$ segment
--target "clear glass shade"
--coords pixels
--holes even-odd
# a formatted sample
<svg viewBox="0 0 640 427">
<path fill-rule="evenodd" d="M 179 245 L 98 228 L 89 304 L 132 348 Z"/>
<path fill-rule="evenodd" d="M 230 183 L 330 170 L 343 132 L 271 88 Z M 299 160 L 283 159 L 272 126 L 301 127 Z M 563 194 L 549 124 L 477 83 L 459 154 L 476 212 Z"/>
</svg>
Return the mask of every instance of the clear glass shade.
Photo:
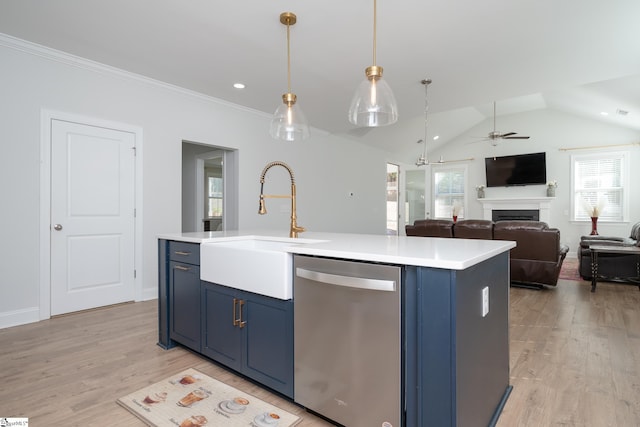
<svg viewBox="0 0 640 427">
<path fill-rule="evenodd" d="M 275 139 L 279 139 L 285 141 L 295 141 L 307 139 L 309 135 L 309 127 L 305 116 L 300 107 L 295 103 L 289 106 L 283 102 L 277 109 L 271 122 L 270 131 L 270 135 Z"/>
<path fill-rule="evenodd" d="M 353 124 L 360 127 L 374 127 L 390 125 L 396 122 L 398 118 L 398 113 L 396 100 L 390 87 L 385 80 L 381 78 L 367 78 L 359 85 L 351 103 L 349 111 L 349 121 Z"/>
</svg>

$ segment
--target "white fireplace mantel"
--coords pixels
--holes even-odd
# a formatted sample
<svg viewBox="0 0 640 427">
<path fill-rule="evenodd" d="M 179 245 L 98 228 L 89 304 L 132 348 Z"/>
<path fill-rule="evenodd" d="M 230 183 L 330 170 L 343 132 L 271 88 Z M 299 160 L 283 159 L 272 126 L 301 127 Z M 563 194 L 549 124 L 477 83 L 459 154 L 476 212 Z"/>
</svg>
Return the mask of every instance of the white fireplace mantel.
<svg viewBox="0 0 640 427">
<path fill-rule="evenodd" d="M 492 210 L 506 210 L 510 209 L 535 210 L 539 210 L 539 219 L 544 222 L 549 223 L 550 219 L 550 211 L 551 201 L 555 199 L 554 197 L 527 197 L 523 198 L 486 198 L 476 199 L 483 205 L 483 218 L 486 220 L 492 220 Z"/>
</svg>

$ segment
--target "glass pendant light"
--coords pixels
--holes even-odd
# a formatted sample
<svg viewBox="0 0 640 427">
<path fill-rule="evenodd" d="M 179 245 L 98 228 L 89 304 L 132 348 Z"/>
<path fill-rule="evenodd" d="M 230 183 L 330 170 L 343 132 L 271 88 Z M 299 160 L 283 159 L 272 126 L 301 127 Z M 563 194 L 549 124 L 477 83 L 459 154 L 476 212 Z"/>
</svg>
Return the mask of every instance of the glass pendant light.
<svg viewBox="0 0 640 427">
<path fill-rule="evenodd" d="M 424 115 L 425 113 L 424 122 L 424 138 L 422 142 L 424 146 L 423 152 L 417 160 L 416 163 L 416 167 L 425 166 L 429 164 L 427 157 L 427 144 L 428 114 L 428 100 L 427 96 L 428 92 L 428 86 L 432 83 L 432 79 L 425 79 L 421 81 L 425 88 L 425 104 Z M 443 162 L 442 157 L 440 162 Z"/>
<path fill-rule="evenodd" d="M 302 110 L 296 103 L 297 98 L 295 94 L 291 92 L 290 49 L 290 26 L 295 24 L 297 20 L 296 14 L 289 12 L 283 12 L 280 16 L 280 22 L 287 26 L 287 74 L 288 92 L 282 95 L 283 103 L 276 110 L 272 119 L 270 129 L 270 134 L 273 138 L 288 141 L 305 140 L 309 135 L 309 126 Z"/>
<path fill-rule="evenodd" d="M 373 44 L 373 64 L 365 70 L 366 78 L 358 87 L 352 100 L 348 115 L 351 123 L 360 127 L 374 127 L 390 125 L 396 122 L 398 118 L 397 104 L 392 91 L 386 81 L 382 79 L 383 67 L 376 65 L 376 35 L 377 7 L 376 0 L 374 1 Z"/>
</svg>

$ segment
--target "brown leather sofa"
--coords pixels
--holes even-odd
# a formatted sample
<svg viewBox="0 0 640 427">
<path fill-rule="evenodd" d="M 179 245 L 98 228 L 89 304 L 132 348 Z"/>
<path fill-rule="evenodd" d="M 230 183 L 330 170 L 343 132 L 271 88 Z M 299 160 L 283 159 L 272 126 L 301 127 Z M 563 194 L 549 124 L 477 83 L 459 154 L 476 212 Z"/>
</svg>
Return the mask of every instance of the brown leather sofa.
<svg viewBox="0 0 640 427">
<path fill-rule="evenodd" d="M 453 228 L 454 237 L 459 238 L 493 240 L 493 233 L 494 225 L 493 221 L 485 220 L 475 220 L 471 219 L 469 220 L 461 220 L 457 222 Z"/>
<path fill-rule="evenodd" d="M 579 263 L 579 273 L 582 278 L 586 280 L 591 280 L 592 276 L 591 267 L 591 253 L 589 249 L 589 245 L 608 246 L 640 246 L 640 222 L 632 226 L 629 237 L 604 236 L 596 235 L 582 236 L 580 242 L 578 257 Z M 636 277 L 638 273 L 637 260 L 637 256 L 612 253 L 600 252 L 598 255 L 598 275 L 603 277 L 605 280 L 618 281 L 625 281 L 625 278 L 632 277 Z"/>
<path fill-rule="evenodd" d="M 518 245 L 510 251 L 510 271 L 512 284 L 530 287 L 556 286 L 562 264 L 569 249 L 566 245 L 560 243 L 560 231 L 549 227 L 545 222 L 535 221 L 502 221 L 494 222 L 487 220 L 461 220 L 456 223 L 449 220 L 415 220 L 414 225 L 406 225 L 405 230 L 407 236 L 467 238 L 465 239 L 506 240 L 515 241 Z"/>
<path fill-rule="evenodd" d="M 407 236 L 436 237 L 441 237 L 448 238 L 453 237 L 453 228 L 454 222 L 450 220 L 425 219 L 421 220 L 415 220 L 413 225 L 405 225 L 405 232 Z"/>
<path fill-rule="evenodd" d="M 515 241 L 517 246 L 510 251 L 511 282 L 522 285 L 539 287 L 543 285 L 556 286 L 562 264 L 570 247 L 560 244 L 560 230 L 553 228 L 549 228 L 545 222 L 537 221 L 497 221 L 494 226 L 494 239 Z"/>
</svg>

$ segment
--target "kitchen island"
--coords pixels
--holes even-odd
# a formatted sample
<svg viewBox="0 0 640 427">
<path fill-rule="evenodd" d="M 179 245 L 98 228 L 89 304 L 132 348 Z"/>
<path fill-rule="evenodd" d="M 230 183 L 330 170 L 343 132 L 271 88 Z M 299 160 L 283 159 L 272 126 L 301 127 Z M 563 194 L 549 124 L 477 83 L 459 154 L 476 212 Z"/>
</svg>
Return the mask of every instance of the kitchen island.
<svg viewBox="0 0 640 427">
<path fill-rule="evenodd" d="M 305 233 L 303 237 L 311 242 L 284 248 L 295 256 L 395 266 L 401 271 L 401 300 L 400 339 L 398 343 L 400 382 L 398 401 L 401 408 L 400 425 L 477 426 L 494 425 L 509 393 L 508 305 L 509 297 L 509 249 L 515 246 L 514 242 L 326 233 Z M 296 401 L 294 362 L 295 298 L 283 300 L 200 280 L 200 269 L 204 260 L 200 261 L 200 245 L 255 236 L 285 239 L 285 234 L 271 231 L 233 232 L 163 234 L 159 238 L 160 271 L 159 290 L 160 320 L 159 344 L 167 349 L 178 342 Z M 227 317 L 243 325 L 218 328 Z M 276 344 L 264 339 L 265 335 L 278 338 Z M 186 259 L 176 260 L 174 252 L 185 254 Z M 399 422 L 394 420 L 387 425 L 396 427 Z"/>
</svg>

